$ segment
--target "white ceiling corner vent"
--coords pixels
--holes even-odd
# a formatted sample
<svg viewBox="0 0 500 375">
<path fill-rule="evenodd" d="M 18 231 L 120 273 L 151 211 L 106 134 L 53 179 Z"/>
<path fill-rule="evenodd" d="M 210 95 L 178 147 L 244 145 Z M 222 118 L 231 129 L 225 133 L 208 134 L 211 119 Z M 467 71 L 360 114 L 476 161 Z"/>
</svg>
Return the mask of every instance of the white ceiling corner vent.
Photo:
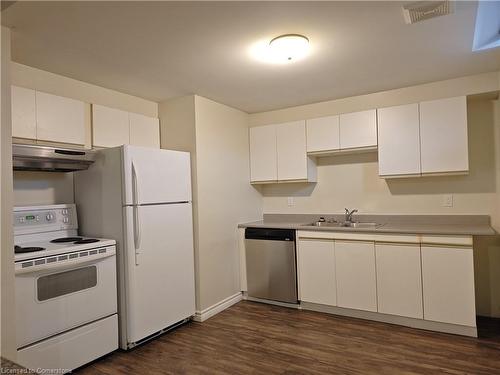
<svg viewBox="0 0 500 375">
<path fill-rule="evenodd" d="M 450 14 L 454 12 L 454 0 L 445 0 L 443 1 L 421 1 L 413 3 L 403 6 L 403 13 L 406 24 L 411 24 L 425 20 Z"/>
</svg>

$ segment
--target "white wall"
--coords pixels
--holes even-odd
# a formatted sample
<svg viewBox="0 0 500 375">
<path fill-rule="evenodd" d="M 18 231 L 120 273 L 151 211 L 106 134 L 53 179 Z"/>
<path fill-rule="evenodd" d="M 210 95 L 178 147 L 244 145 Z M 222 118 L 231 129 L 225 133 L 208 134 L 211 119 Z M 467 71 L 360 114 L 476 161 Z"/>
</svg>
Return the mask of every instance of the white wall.
<svg viewBox="0 0 500 375">
<path fill-rule="evenodd" d="M 10 30 L 1 26 L 1 72 L 0 76 L 1 84 L 1 113 L 0 136 L 1 173 L 1 189 L 0 193 L 1 225 L 0 235 L 1 245 L 1 327 L 0 331 L 1 343 L 0 351 L 1 356 L 12 360 L 16 359 L 15 305 L 14 286 L 14 262 L 12 230 L 12 181 L 11 126 L 10 97 Z"/>
<path fill-rule="evenodd" d="M 267 124 L 291 121 L 331 115 L 404 104 L 415 103 L 420 101 L 466 95 L 481 94 L 500 90 L 500 71 L 435 82 L 363 95 L 327 101 L 293 107 L 272 111 L 250 114 L 249 119 L 250 126 L 258 126 Z"/>
<path fill-rule="evenodd" d="M 59 173 L 23 171 L 14 171 L 14 206 L 46 204 L 53 204 L 74 203 L 73 173 Z"/>
<path fill-rule="evenodd" d="M 237 224 L 262 218 L 260 194 L 249 183 L 248 118 L 246 113 L 201 97 L 195 96 L 196 114 L 196 138 L 198 198 L 199 243 L 200 310 L 202 310 L 240 291 L 239 280 L 239 261 Z"/>
<path fill-rule="evenodd" d="M 80 81 L 17 63 L 11 62 L 11 84 L 84 101 L 88 103 L 94 103 L 158 118 L 158 103 Z M 73 203 L 73 179 L 70 173 L 34 172 L 14 172 L 14 205 Z M 88 106 L 87 137 L 87 148 L 91 143 L 90 106 Z"/>
<path fill-rule="evenodd" d="M 243 112 L 198 96 L 189 96 L 160 103 L 159 110 L 161 129 L 162 148 L 190 151 L 192 155 L 193 179 L 193 207 L 194 213 L 197 310 L 201 311 L 239 292 L 239 261 L 237 227 L 238 223 L 260 219 L 262 215 L 261 196 L 249 183 L 248 124 L 248 115 Z"/>
</svg>

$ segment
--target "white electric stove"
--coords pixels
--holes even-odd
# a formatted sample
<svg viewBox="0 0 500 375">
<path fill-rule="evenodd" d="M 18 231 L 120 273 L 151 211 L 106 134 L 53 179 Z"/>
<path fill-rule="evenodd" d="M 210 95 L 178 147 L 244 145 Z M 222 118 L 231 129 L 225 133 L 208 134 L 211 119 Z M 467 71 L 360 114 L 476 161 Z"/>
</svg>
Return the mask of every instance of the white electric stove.
<svg viewBox="0 0 500 375">
<path fill-rule="evenodd" d="M 16 298 L 16 327 L 18 354 L 18 362 L 25 367 L 33 369 L 56 369 L 59 373 L 68 372 L 85 364 L 118 348 L 117 292 L 116 275 L 116 244 L 114 240 L 78 236 L 78 224 L 75 204 L 59 205 L 20 207 L 14 209 L 15 278 Z"/>
</svg>

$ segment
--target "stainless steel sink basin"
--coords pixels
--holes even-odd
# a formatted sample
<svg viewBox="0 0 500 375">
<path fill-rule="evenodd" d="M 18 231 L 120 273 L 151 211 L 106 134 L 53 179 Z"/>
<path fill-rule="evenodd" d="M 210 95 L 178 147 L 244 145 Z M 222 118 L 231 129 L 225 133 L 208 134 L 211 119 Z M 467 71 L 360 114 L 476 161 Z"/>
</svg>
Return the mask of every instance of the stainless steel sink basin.
<svg viewBox="0 0 500 375">
<path fill-rule="evenodd" d="M 324 227 L 341 227 L 342 225 L 342 223 L 336 222 L 325 222 L 317 221 L 309 224 L 305 224 L 305 226 L 309 226 Z"/>
<path fill-rule="evenodd" d="M 345 223 L 341 226 L 347 227 L 358 228 L 375 228 L 379 226 L 380 224 L 375 223 L 371 222 L 357 222 L 353 223 Z"/>
</svg>

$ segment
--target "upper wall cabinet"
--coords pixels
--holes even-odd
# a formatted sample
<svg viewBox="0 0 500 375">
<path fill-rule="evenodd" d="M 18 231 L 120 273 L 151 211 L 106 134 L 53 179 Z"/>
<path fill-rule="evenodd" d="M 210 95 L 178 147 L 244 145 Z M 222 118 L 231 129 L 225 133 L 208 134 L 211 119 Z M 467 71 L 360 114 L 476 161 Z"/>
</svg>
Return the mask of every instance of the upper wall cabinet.
<svg viewBox="0 0 500 375">
<path fill-rule="evenodd" d="M 250 160 L 251 182 L 256 183 L 287 182 L 312 182 L 316 181 L 316 169 L 314 164 L 307 155 L 306 146 L 306 134 L 305 121 L 294 122 L 250 128 Z"/>
<path fill-rule="evenodd" d="M 340 149 L 367 148 L 375 148 L 377 145 L 377 124 L 376 109 L 365 111 L 341 114 L 339 118 L 340 130 Z"/>
<path fill-rule="evenodd" d="M 466 97 L 457 97 L 412 104 L 378 109 L 378 134 L 379 174 L 385 178 L 439 174 L 449 174 L 466 173 L 468 169 L 468 149 Z"/>
<path fill-rule="evenodd" d="M 327 153 L 330 151 L 335 151 L 340 149 L 340 140 L 339 119 L 339 115 L 313 119 L 306 121 L 307 139 L 307 152 L 312 154 Z"/>
<path fill-rule="evenodd" d="M 28 89 L 16 86 L 12 86 L 11 89 L 12 117 L 12 136 L 14 137 L 32 139 L 36 139 L 36 98 L 35 90 Z"/>
<path fill-rule="evenodd" d="M 160 148 L 159 119 L 155 118 L 148 117 L 143 115 L 133 113 L 129 113 L 130 129 L 130 144 L 138 146 L 157 148 Z"/>
<path fill-rule="evenodd" d="M 250 161 L 250 168 L 251 182 L 268 182 L 277 181 L 277 165 L 276 132 L 276 126 L 261 126 L 259 127 L 254 127 L 249 129 Z"/>
<path fill-rule="evenodd" d="M 304 121 L 298 121 L 294 122 L 286 123 L 276 125 L 277 163 L 278 171 L 277 173 L 279 181 L 307 179 L 308 159 L 306 149 L 306 130 Z"/>
<path fill-rule="evenodd" d="M 85 144 L 85 103 L 81 101 L 45 93 L 36 91 L 36 98 L 37 139 L 41 140 L 82 145 Z"/>
<path fill-rule="evenodd" d="M 419 131 L 419 111 L 418 104 L 405 105 L 378 109 L 377 113 L 378 117 L 378 151 L 379 175 L 383 177 L 405 175 L 420 175 L 420 154 Z"/>
<path fill-rule="evenodd" d="M 146 147 L 160 148 L 159 123 L 158 119 L 145 116 L 99 105 L 93 105 L 92 115 L 93 121 L 93 146 L 102 147 L 113 147 L 125 144 L 129 144 Z"/>
<path fill-rule="evenodd" d="M 130 140 L 129 129 L 129 116 L 128 112 L 103 106 L 99 105 L 92 105 L 93 146 L 101 147 L 110 147 L 119 146 L 125 144 L 129 144 Z"/>
<path fill-rule="evenodd" d="M 11 86 L 12 98 L 12 137 L 75 144 L 81 145 L 85 144 L 85 103 L 81 101 L 58 96 L 16 86 Z"/>
<path fill-rule="evenodd" d="M 449 173 L 463 173 L 469 170 L 468 155 L 467 114 L 467 109 L 466 96 L 452 98 L 422 102 L 420 104 L 420 133 L 421 155 L 421 164 L 422 174 Z"/>
</svg>

